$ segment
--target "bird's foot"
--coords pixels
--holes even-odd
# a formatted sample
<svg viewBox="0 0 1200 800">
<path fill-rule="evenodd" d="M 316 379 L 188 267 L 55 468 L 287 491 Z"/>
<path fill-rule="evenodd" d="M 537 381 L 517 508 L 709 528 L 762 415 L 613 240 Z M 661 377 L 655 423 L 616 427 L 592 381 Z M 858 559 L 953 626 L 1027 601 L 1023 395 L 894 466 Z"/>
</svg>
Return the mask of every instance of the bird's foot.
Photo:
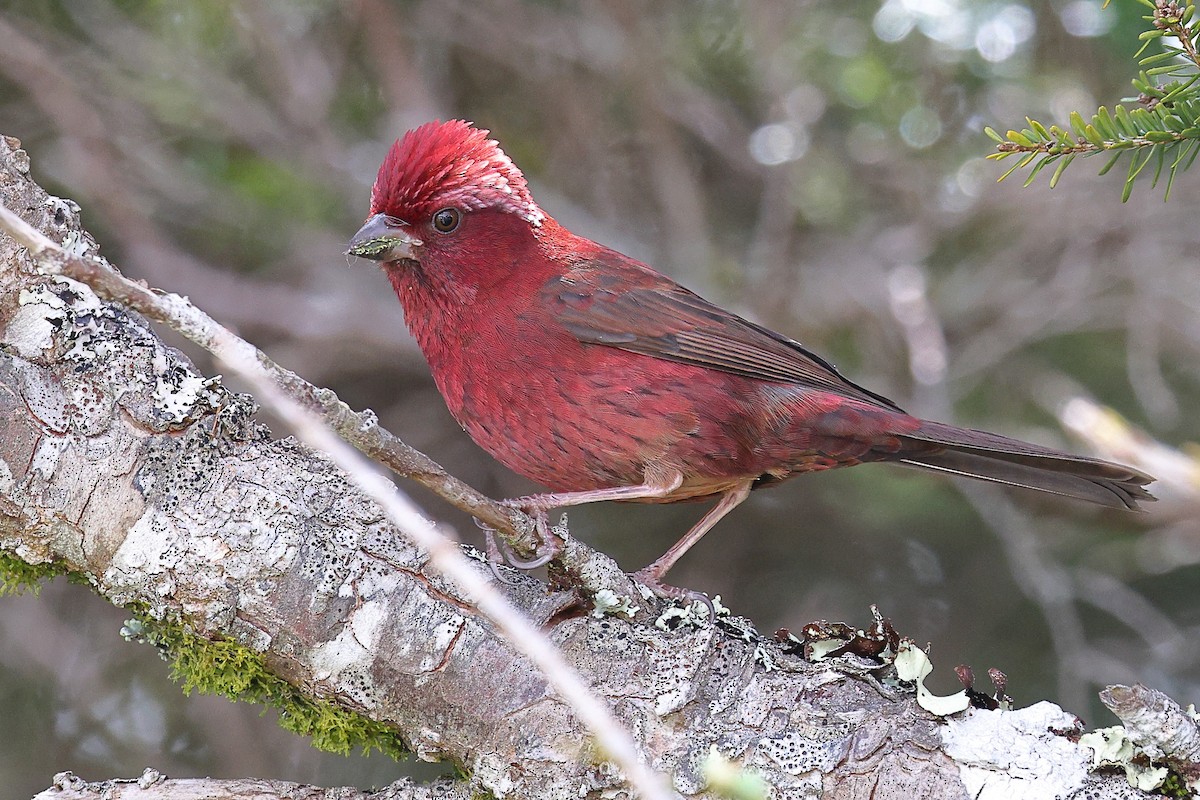
<svg viewBox="0 0 1200 800">
<path fill-rule="evenodd" d="M 710 619 L 716 620 L 716 609 L 712 600 L 706 595 L 697 591 L 673 586 L 662 582 L 657 571 L 651 566 L 633 573 L 631 577 L 638 583 L 644 586 L 657 596 L 667 600 L 678 601 L 688 604 L 700 602 L 708 611 Z"/>
<path fill-rule="evenodd" d="M 520 559 L 504 540 L 499 538 L 495 530 L 478 523 L 485 532 L 486 550 L 490 567 L 494 575 L 500 580 L 506 583 L 512 582 L 499 571 L 500 566 L 505 565 L 522 570 L 533 570 L 548 563 L 561 554 L 563 546 L 558 535 L 549 524 L 546 511 L 542 509 L 532 509 L 518 505 L 521 499 L 509 501 L 502 501 L 504 505 L 519 508 L 532 518 L 540 541 L 532 559 Z"/>
</svg>

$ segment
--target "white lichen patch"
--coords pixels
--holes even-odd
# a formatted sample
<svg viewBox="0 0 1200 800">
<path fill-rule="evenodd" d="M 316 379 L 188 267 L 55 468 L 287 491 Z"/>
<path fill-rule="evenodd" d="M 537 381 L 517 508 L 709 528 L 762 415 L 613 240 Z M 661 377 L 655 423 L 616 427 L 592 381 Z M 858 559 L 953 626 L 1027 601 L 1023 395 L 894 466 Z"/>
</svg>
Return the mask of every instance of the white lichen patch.
<svg viewBox="0 0 1200 800">
<path fill-rule="evenodd" d="M 28 474 L 37 474 L 43 481 L 50 481 L 54 476 L 62 459 L 63 453 L 70 443 L 70 439 L 46 436 L 39 439 L 29 463 Z"/>
<path fill-rule="evenodd" d="M 239 540 L 248 542 L 248 551 L 258 554 L 258 570 L 270 570 L 285 571 L 294 563 L 299 549 L 298 545 L 292 537 L 281 534 L 281 529 L 289 528 L 296 522 L 288 517 L 273 520 L 255 516 L 245 522 L 235 530 Z"/>
<path fill-rule="evenodd" d="M 948 696 L 937 696 L 925 687 L 924 680 L 933 671 L 933 666 L 927 655 L 910 641 L 906 640 L 901 642 L 894 662 L 897 678 L 904 683 L 915 685 L 918 705 L 939 716 L 948 716 L 965 710 L 971 705 L 965 690 Z"/>
<path fill-rule="evenodd" d="M 15 349 L 22 357 L 32 359 L 42 355 L 53 346 L 55 333 L 67 318 L 66 302 L 51 290 L 50 284 L 42 284 L 32 289 L 22 289 L 18 297 L 19 308 L 11 320 L 5 333 L 4 343 Z"/>
<path fill-rule="evenodd" d="M 754 661 L 763 668 L 766 672 L 770 672 L 779 669 L 771 650 L 759 643 L 755 647 L 753 654 Z"/>
<path fill-rule="evenodd" d="M 187 543 L 189 560 L 193 563 L 204 563 L 216 565 L 223 565 L 229 558 L 232 551 L 229 542 L 222 538 L 211 536 L 203 537 L 190 537 Z"/>
<path fill-rule="evenodd" d="M 313 648 L 308 659 L 313 677 L 367 709 L 374 709 L 379 703 L 379 692 L 373 677 L 372 665 L 374 661 L 373 651 L 362 644 L 360 637 L 365 635 L 369 639 L 377 635 L 379 625 L 374 625 L 374 630 L 360 631 L 355 629 L 353 623 L 342 627 L 337 636 Z M 366 627 L 371 628 L 373 622 L 367 622 Z M 368 612 L 368 618 L 373 618 L 373 613 Z"/>
<path fill-rule="evenodd" d="M 1080 746 L 1092 750 L 1092 767 L 1097 768 L 1103 766 L 1118 766 L 1124 769 L 1129 785 L 1144 791 L 1152 791 L 1161 786 L 1168 776 L 1168 769 L 1164 766 L 1155 766 L 1134 762 L 1135 757 L 1145 755 L 1128 736 L 1124 727 L 1120 726 L 1107 727 L 1082 735 L 1079 740 Z"/>
<path fill-rule="evenodd" d="M 88 252 L 92 247 L 94 243 L 84 234 L 75 230 L 70 230 L 65 237 L 61 245 L 66 254 L 76 257 L 81 257 L 86 256 Z M 78 209 L 76 206 L 76 213 Z"/>
<path fill-rule="evenodd" d="M 219 408 L 224 394 L 218 377 L 206 378 L 175 360 L 169 359 L 165 351 L 158 350 L 153 361 L 155 380 L 152 396 L 157 406 L 168 420 L 182 423 L 194 415 L 194 409 L 215 410 Z"/>
<path fill-rule="evenodd" d="M 336 637 L 312 648 L 308 659 L 315 679 L 336 685 L 340 674 L 353 667 L 369 667 L 374 655 L 361 642 L 352 623 L 343 627 Z"/>
<path fill-rule="evenodd" d="M 847 644 L 847 640 L 836 638 L 814 640 L 809 645 L 808 659 L 815 663 L 823 660 L 829 656 L 829 654 L 845 648 Z"/>
<path fill-rule="evenodd" d="M 196 530 L 207 530 L 217 525 L 223 533 L 219 549 L 200 548 L 194 552 L 208 562 L 213 554 L 252 553 L 254 558 L 233 558 L 221 564 L 221 568 L 235 579 L 254 577 L 257 573 L 286 572 L 294 563 L 298 549 L 296 537 L 289 534 L 297 528 L 305 512 L 296 510 L 288 500 L 272 493 L 269 487 L 241 479 L 237 473 L 238 465 L 232 466 L 233 472 L 210 482 L 188 481 L 191 465 L 187 464 L 176 476 L 158 475 L 161 486 L 155 488 L 153 475 L 142 476 L 142 487 L 145 494 L 164 507 L 169 506 L 175 519 Z M 169 488 L 174 497 L 173 502 L 163 502 L 163 489 Z M 191 459 L 186 454 L 175 462 L 176 466 Z M 199 460 L 197 469 L 205 469 L 205 463 Z"/>
<path fill-rule="evenodd" d="M 376 651 L 376 657 L 384 657 L 392 670 L 413 676 L 418 686 L 436 680 L 444 666 L 454 655 L 453 649 L 461 637 L 468 641 L 479 635 L 477 630 L 473 634 L 468 630 L 469 618 L 420 591 L 405 592 L 399 605 L 393 604 L 389 614 L 393 627 L 387 630 Z M 389 594 L 395 598 L 397 592 L 393 591 Z"/>
<path fill-rule="evenodd" d="M 363 603 L 356 608 L 349 621 L 349 626 L 355 638 L 364 649 L 371 652 L 375 651 L 388 618 L 388 604 L 382 600 L 371 600 Z"/>
<path fill-rule="evenodd" d="M 605 588 L 598 591 L 593 598 L 593 608 L 591 612 L 592 616 L 599 617 L 610 615 L 631 618 L 639 611 L 639 606 L 633 603 L 629 597 L 623 595 L 619 595 L 610 589 Z"/>
<path fill-rule="evenodd" d="M 220 409 L 227 396 L 218 378 L 204 378 L 178 353 L 159 342 L 139 319 L 119 307 L 102 302 L 87 286 L 67 278 L 55 277 L 19 293 L 19 307 L 5 334 L 4 342 L 25 359 L 48 357 L 56 348 L 74 367 L 79 381 L 63 380 L 63 391 L 71 392 L 76 383 L 91 378 L 95 385 L 119 387 L 121 405 L 134 407 L 133 416 L 157 429 L 176 427 L 206 413 Z M 78 398 L 84 406 L 109 409 L 113 400 L 106 398 L 97 399 L 95 389 L 84 388 Z"/>
<path fill-rule="evenodd" d="M 659 629 L 665 631 L 673 630 L 683 625 L 695 628 L 703 627 L 708 618 L 708 609 L 701 601 L 694 601 L 682 606 L 673 604 L 667 607 L 655 621 L 654 625 Z"/>
<path fill-rule="evenodd" d="M 78 224 L 81 208 L 76 202 L 68 198 L 62 198 L 52 195 L 48 195 L 43 203 L 49 213 L 53 225 L 59 229 L 68 228 L 68 235 L 74 233 L 77 237 L 79 233 L 69 228 Z"/>
<path fill-rule="evenodd" d="M 78 362 L 105 361 L 120 351 L 120 346 L 117 342 L 99 335 L 99 329 L 97 323 L 92 319 L 79 326 L 74 332 L 73 346 L 65 355 L 66 359 Z"/>
<path fill-rule="evenodd" d="M 166 595 L 173 590 L 174 582 L 170 573 L 180 564 L 181 552 L 177 546 L 177 531 L 157 511 L 149 510 L 130 527 L 121 544 L 113 555 L 101 582 L 110 588 L 115 600 L 123 596 L 121 591 L 131 589 L 137 594 L 137 587 L 128 585 L 129 576 L 134 576 L 138 580 L 154 583 L 157 591 Z"/>
<path fill-rule="evenodd" d="M 1088 771 L 1088 751 L 1063 736 L 1055 735 L 1051 730 L 1072 730 L 1078 727 L 1078 719 L 1050 702 L 1041 702 L 1018 711 L 974 710 L 969 714 L 949 719 L 941 730 L 946 753 L 960 765 L 960 774 L 969 796 L 981 800 L 1009 800 L 1014 797 L 1044 800 L 1067 796 L 1081 784 Z"/>
</svg>

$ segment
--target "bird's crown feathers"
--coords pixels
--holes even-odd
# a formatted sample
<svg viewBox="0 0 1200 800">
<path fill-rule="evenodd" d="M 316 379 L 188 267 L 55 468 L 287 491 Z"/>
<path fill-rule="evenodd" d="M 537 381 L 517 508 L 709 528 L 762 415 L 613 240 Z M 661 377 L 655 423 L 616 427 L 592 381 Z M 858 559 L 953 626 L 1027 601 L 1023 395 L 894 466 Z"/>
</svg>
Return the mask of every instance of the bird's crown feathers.
<svg viewBox="0 0 1200 800">
<path fill-rule="evenodd" d="M 463 120 L 450 120 L 445 122 L 433 121 L 411 130 L 393 144 L 381 166 L 372 191 L 372 213 L 387 213 L 405 220 L 432 212 L 443 206 L 455 205 L 468 209 L 496 207 L 516 214 L 534 226 L 540 225 L 545 216 L 532 197 L 522 173 L 484 129 L 480 129 Z"/>
</svg>

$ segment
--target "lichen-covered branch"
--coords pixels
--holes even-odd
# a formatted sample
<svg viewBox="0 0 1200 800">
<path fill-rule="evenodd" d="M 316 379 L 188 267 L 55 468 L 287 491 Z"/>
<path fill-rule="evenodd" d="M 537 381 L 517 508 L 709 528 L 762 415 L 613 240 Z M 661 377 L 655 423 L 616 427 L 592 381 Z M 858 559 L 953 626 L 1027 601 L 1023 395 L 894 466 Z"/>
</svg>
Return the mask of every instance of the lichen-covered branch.
<svg viewBox="0 0 1200 800">
<path fill-rule="evenodd" d="M 307 703 L 308 729 L 348 724 L 323 713 L 325 706 L 350 709 L 398 738 L 420 758 L 452 760 L 467 770 L 470 788 L 503 797 L 598 797 L 622 791 L 625 781 L 603 752 L 593 745 L 577 715 L 459 589 L 428 568 L 427 558 L 324 457 L 290 440 L 276 440 L 253 420 L 250 399 L 231 393 L 160 342 L 141 317 L 71 279 L 38 274 L 26 249 L 0 235 L 0 548 L 30 563 L 51 563 L 85 577 L 109 600 L 135 609 L 145 628 L 130 635 L 200 651 L 211 640 L 237 653 L 235 675 L 205 676 L 204 658 L 195 658 L 196 686 L 226 690 L 242 676 L 242 690 L 271 701 Z M 715 624 L 644 607 L 634 619 L 599 616 L 522 575 L 504 592 L 550 638 L 632 734 L 643 757 L 683 795 L 712 795 L 704 767 L 719 764 L 756 774 L 776 796 L 963 798 L 1069 795 L 1101 786 L 1109 797 L 1138 796 L 1119 772 L 1094 774 L 1075 719 L 1048 703 L 1015 712 L 976 710 L 941 720 L 920 706 L 885 658 L 849 653 L 813 662 L 733 616 Z M 28 177 L 28 164 L 15 142 L 0 140 L 0 201 L 70 250 L 94 246 L 81 230 L 72 204 L 46 196 Z"/>
<path fill-rule="evenodd" d="M 1132 687 L 1117 685 L 1107 687 L 1100 695 L 1102 702 L 1121 719 L 1127 737 L 1141 750 L 1152 754 L 1181 776 L 1189 789 L 1194 792 L 1200 789 L 1200 717 L 1193 708 L 1185 710 L 1162 692 L 1139 684 Z"/>
</svg>

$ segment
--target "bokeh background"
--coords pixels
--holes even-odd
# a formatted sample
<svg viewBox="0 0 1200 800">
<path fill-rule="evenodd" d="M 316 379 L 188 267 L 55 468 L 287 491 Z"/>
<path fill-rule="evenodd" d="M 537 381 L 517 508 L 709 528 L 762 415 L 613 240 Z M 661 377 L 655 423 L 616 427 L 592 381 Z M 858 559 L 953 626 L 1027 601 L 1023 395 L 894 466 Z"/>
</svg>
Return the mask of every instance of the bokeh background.
<svg viewBox="0 0 1200 800">
<path fill-rule="evenodd" d="M 1026 114 L 1053 122 L 1129 95 L 1142 7 L 1132 0 L 1051 2 L 960 0 L 754 3 L 689 0 L 596 3 L 219 0 L 205 3 L 51 0 L 0 3 L 0 132 L 23 140 L 39 182 L 82 206 L 85 223 L 125 273 L 186 296 L 314 383 L 327 385 L 477 487 L 499 498 L 535 489 L 479 451 L 447 416 L 382 274 L 341 254 L 366 212 L 371 180 L 388 145 L 406 129 L 433 118 L 464 117 L 490 129 L 525 172 L 541 205 L 570 228 L 643 259 L 717 302 L 797 338 L 912 412 L 1085 451 L 1057 419 L 1070 398 L 1095 397 L 1171 447 L 1200 439 L 1200 274 L 1195 217 L 1200 171 L 1180 176 L 1169 204 L 1145 181 L 1122 206 L 1119 176 L 1095 177 L 1100 162 L 1076 161 L 1057 189 L 997 180 L 983 126 L 1020 127 Z M 824 618 L 864 625 L 875 602 L 903 634 L 932 644 L 935 689 L 955 691 L 954 665 L 1002 668 L 1019 704 L 1052 698 L 1096 725 L 1113 721 L 1093 698 L 1103 684 L 1144 680 L 1185 703 L 1197 699 L 1200 676 L 1198 503 L 1184 481 L 1159 489 L 1163 499 L 1149 514 L 1122 514 L 880 466 L 801 478 L 755 495 L 672 571 L 673 582 L 715 593 L 767 632 Z M 136 775 L 148 764 L 172 775 L 261 776 L 329 784 L 382 785 L 414 766 L 320 754 L 252 707 L 181 694 L 152 650 L 120 639 L 121 613 L 83 588 L 54 582 L 38 597 L 0 598 L 0 783 L 8 797 L 29 796 L 65 768 L 91 779 Z M 572 511 L 572 530 L 634 570 L 658 556 L 704 509 L 605 505 Z M 477 529 L 432 496 L 413 490 L 426 509 L 472 540 Z"/>
</svg>

